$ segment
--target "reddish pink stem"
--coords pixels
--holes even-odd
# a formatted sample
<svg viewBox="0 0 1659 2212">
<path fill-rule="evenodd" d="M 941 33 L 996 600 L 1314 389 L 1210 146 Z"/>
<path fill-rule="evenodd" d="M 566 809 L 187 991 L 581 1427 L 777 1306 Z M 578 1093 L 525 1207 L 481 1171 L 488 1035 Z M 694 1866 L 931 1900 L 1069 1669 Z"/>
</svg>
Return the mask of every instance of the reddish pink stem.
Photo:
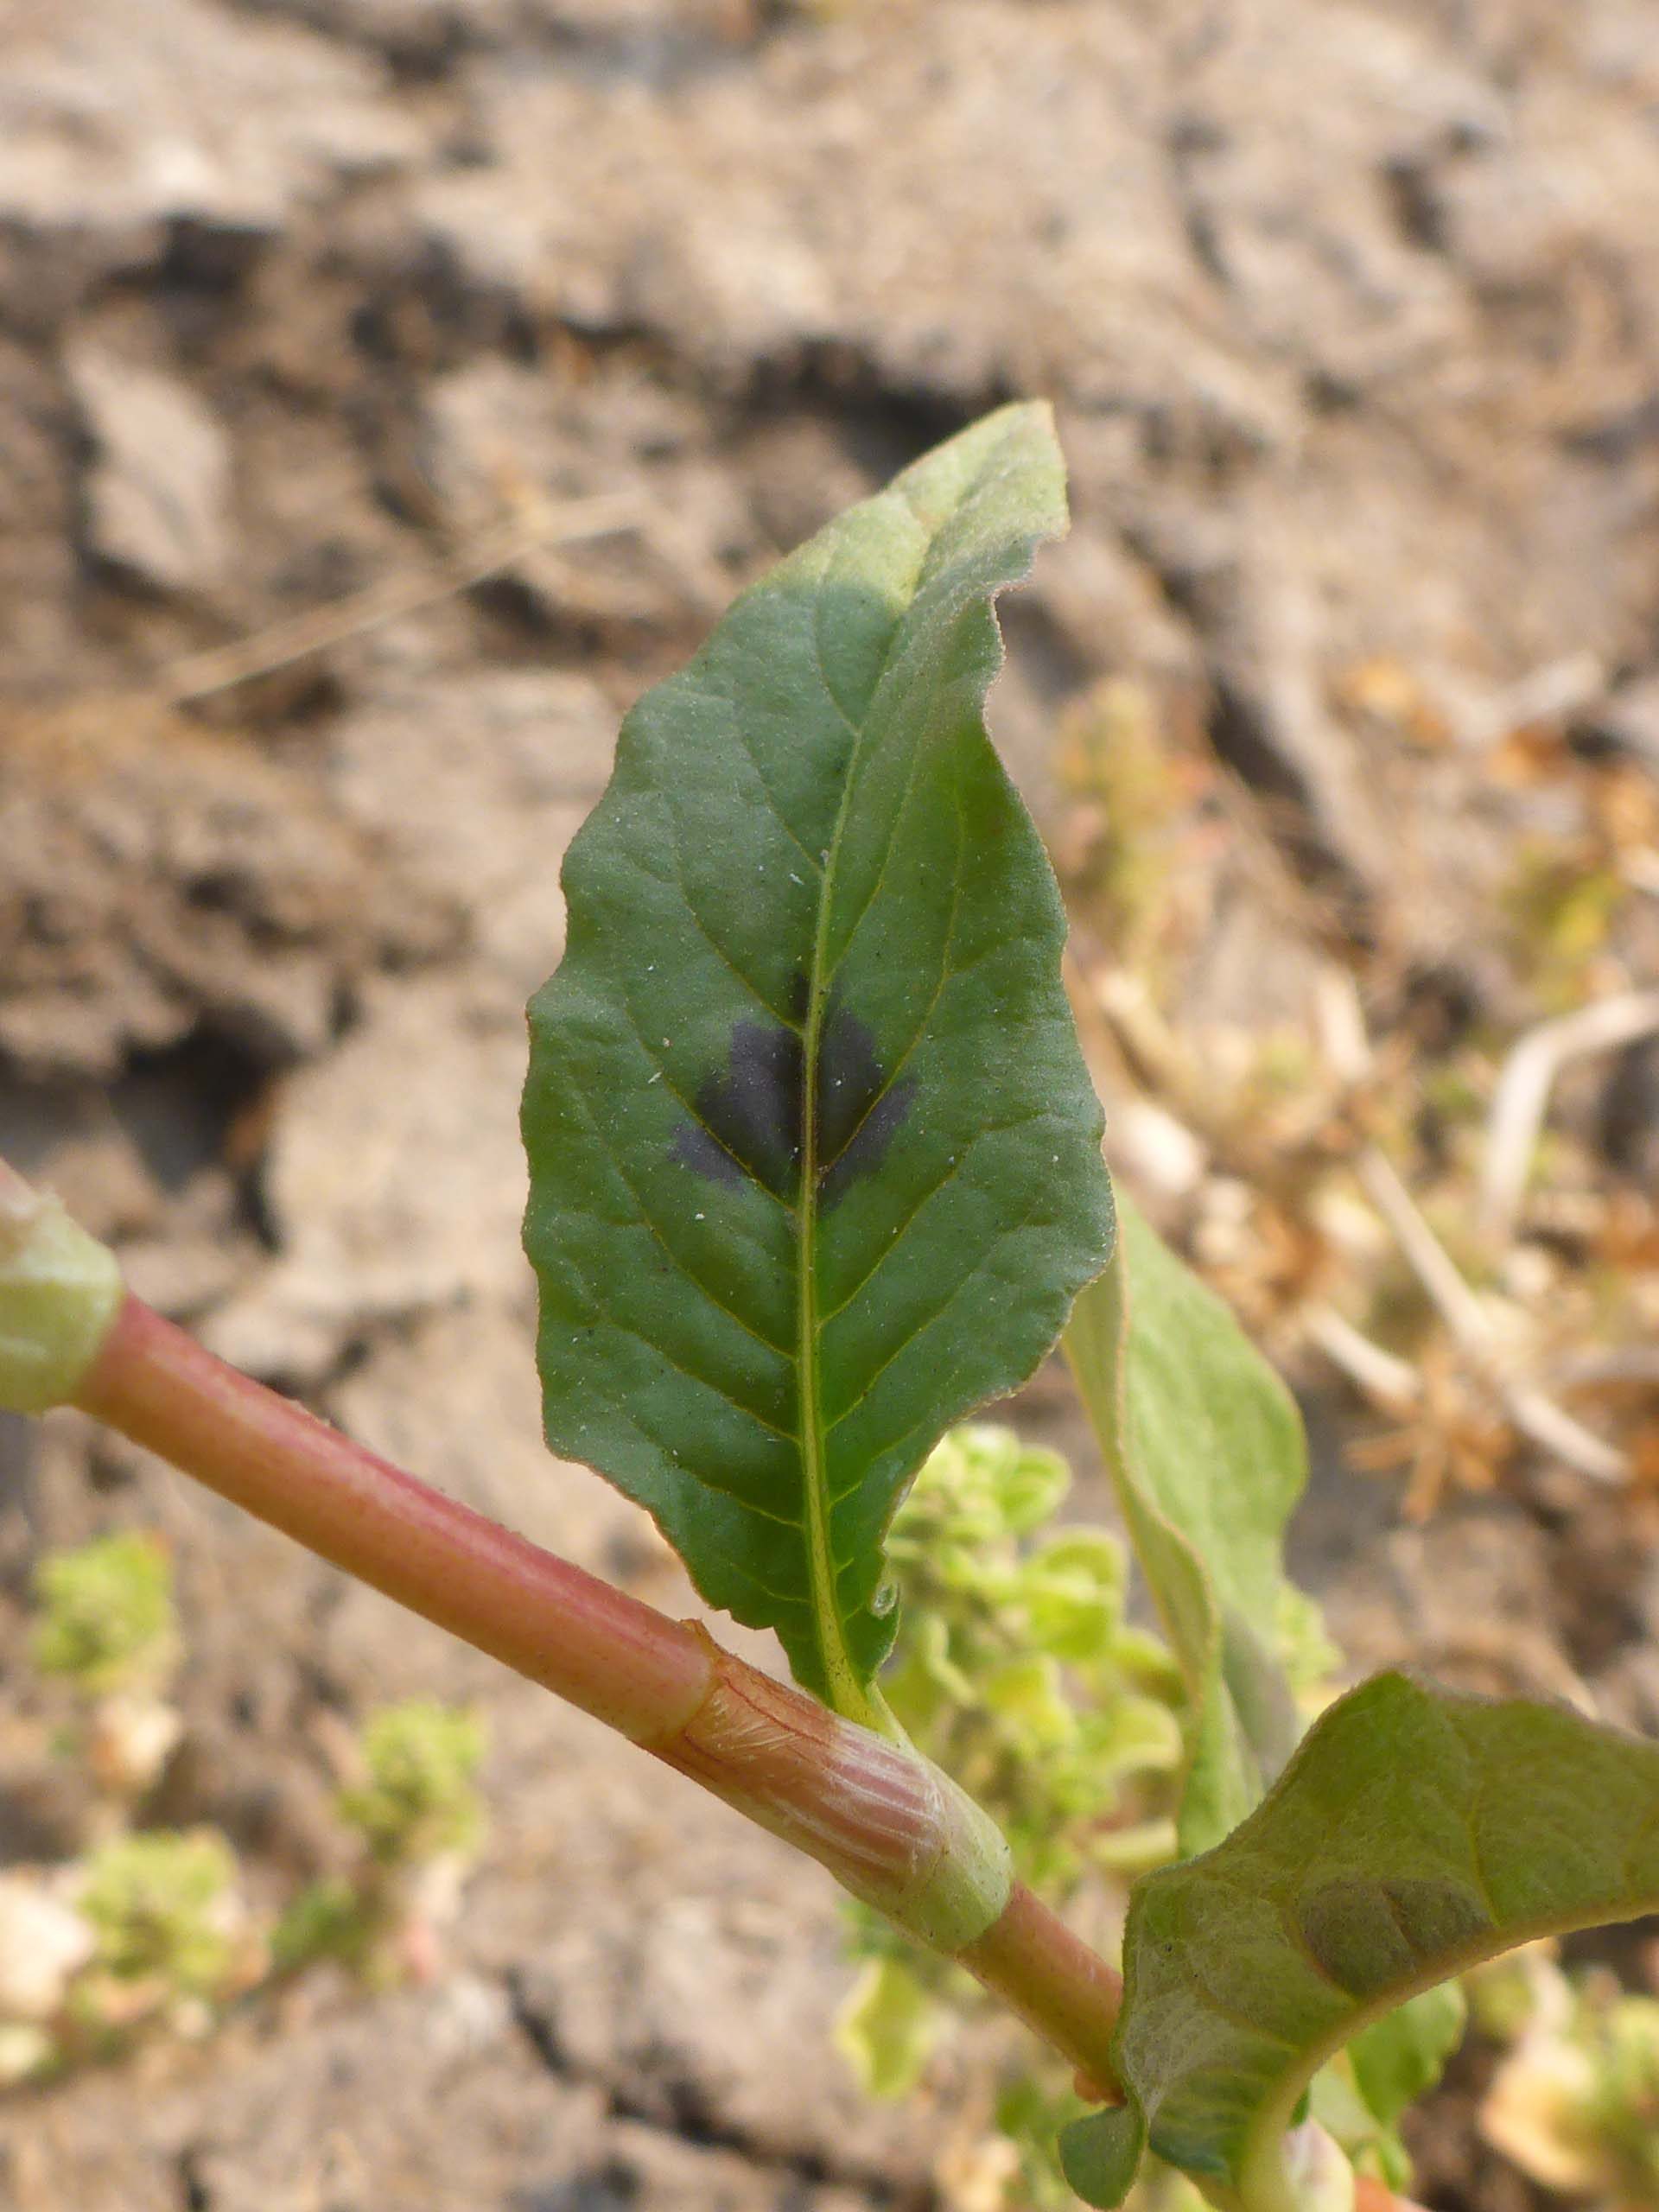
<svg viewBox="0 0 1659 2212">
<path fill-rule="evenodd" d="M 1078 2092 L 1095 2101 L 1111 2102 L 1117 2095 L 1116 2076 L 1106 2046 L 1122 2001 L 1122 1978 L 1021 1884 L 1017 1882 L 1001 1916 L 986 1934 L 957 1955 L 957 1961 L 1005 2001 L 1035 2032 L 1071 2058 L 1078 2071 Z"/>
<path fill-rule="evenodd" d="M 80 1407 L 338 1566 L 646 1746 L 674 1738 L 708 1696 L 714 1675 L 708 1644 L 695 1631 L 532 1544 L 354 1444 L 301 1407 L 232 1369 L 141 1301 L 129 1296 L 76 1400 Z"/>
<path fill-rule="evenodd" d="M 917 1901 L 934 1895 L 940 1866 L 962 1843 L 961 1799 L 925 1762 L 722 1651 L 698 1624 L 674 1621 L 416 1480 L 225 1363 L 141 1302 L 128 1297 L 75 1401 L 79 1407 L 346 1571 L 611 1726 L 826 1866 L 849 1888 L 912 1929 L 927 1929 Z M 1113 2080 L 1109 2048 L 1121 1991 L 1119 1977 L 1017 1883 L 999 1920 L 974 1941 L 943 1945 L 1106 2094 Z"/>
</svg>

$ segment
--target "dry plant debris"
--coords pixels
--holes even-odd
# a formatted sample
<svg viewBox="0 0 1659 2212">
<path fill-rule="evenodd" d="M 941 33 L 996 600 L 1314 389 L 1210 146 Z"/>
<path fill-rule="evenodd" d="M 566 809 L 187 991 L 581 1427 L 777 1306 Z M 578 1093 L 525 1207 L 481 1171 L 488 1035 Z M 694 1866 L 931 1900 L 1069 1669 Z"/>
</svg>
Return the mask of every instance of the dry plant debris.
<svg viewBox="0 0 1659 2212">
<path fill-rule="evenodd" d="M 1558 834 L 1533 844 L 1514 833 L 1491 893 L 1497 927 L 1437 976 L 1410 954 L 1410 924 L 1376 900 L 1363 935 L 1344 929 L 1285 816 L 1218 765 L 1149 691 L 1112 683 L 1064 731 L 1060 761 L 1070 802 L 1058 849 L 1081 915 L 1073 976 L 1123 1166 L 1249 1322 L 1311 1377 L 1335 1368 L 1378 1422 L 1350 1452 L 1357 1467 L 1403 1471 L 1407 1514 L 1426 1518 L 1446 1493 L 1531 1481 L 1558 1498 L 1562 1480 L 1650 1487 L 1659 1471 L 1659 1203 L 1655 1182 L 1659 997 L 1652 988 L 1659 787 L 1650 765 L 1574 739 L 1584 671 L 1556 667 L 1494 704 L 1527 718 L 1513 726 L 1459 715 L 1395 663 L 1372 662 L 1347 671 L 1334 690 L 1338 709 L 1388 728 L 1399 747 L 1429 753 L 1508 828 L 1517 793 L 1530 819 L 1544 800 Z M 1229 935 L 1246 939 L 1262 966 L 1222 1007 L 1205 979 Z"/>
</svg>

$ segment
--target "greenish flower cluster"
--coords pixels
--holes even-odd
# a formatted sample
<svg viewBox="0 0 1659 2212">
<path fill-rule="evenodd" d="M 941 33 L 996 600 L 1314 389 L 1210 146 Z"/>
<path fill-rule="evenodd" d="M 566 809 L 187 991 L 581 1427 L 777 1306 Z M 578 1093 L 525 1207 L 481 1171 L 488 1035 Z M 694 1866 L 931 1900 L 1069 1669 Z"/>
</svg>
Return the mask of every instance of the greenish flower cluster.
<svg viewBox="0 0 1659 2212">
<path fill-rule="evenodd" d="M 411 1957 L 407 1939 L 411 1929 L 435 1929 L 457 1909 L 459 1878 L 482 1841 L 486 1816 L 475 1780 L 486 1745 L 480 1717 L 435 1701 L 415 1700 L 385 1708 L 367 1723 L 359 1745 L 363 1778 L 339 1793 L 335 1808 L 359 1840 L 364 1863 L 353 1875 L 334 1876 L 308 1885 L 289 1903 L 273 1931 L 270 1950 L 276 1972 L 289 1974 L 321 1959 L 332 1959 L 377 1981 L 423 1965 L 419 1945 Z"/>
<path fill-rule="evenodd" d="M 73 1719 L 40 1726 L 41 1751 L 75 1766 L 86 1784 L 87 1847 L 77 1859 L 0 1873 L 0 2088 L 119 2056 L 150 2032 L 205 2036 L 233 2000 L 326 1958 L 378 1982 L 428 1976 L 438 1968 L 440 1933 L 459 1910 L 463 1882 L 486 1827 L 476 1778 L 486 1745 L 481 1718 L 433 1701 L 412 1700 L 372 1715 L 353 1750 L 357 1772 L 335 1804 L 350 1838 L 346 1871 L 302 1888 L 275 1917 L 250 1906 L 235 1849 L 215 1827 L 176 1831 L 135 1827 L 185 1724 L 165 1694 L 182 1655 L 167 1548 L 149 1535 L 125 1533 L 44 1556 L 36 1570 L 30 1650 L 37 1669 L 73 1699 Z"/>
<path fill-rule="evenodd" d="M 95 1933 L 95 1962 L 121 1982 L 153 1980 L 181 1995 L 207 1998 L 220 1994 L 232 1977 L 236 1948 L 238 1867 L 232 1850 L 221 1834 L 206 1828 L 186 1832 L 142 1833 L 116 1839 L 100 1847 L 87 1862 L 78 1907 Z"/>
<path fill-rule="evenodd" d="M 410 1864 L 474 1848 L 483 1831 L 484 1810 L 474 1781 L 486 1746 L 483 1722 L 473 1713 L 431 1700 L 412 1700 L 382 1710 L 366 1726 L 360 1745 L 366 1773 L 363 1784 L 343 1790 L 338 1802 L 342 1817 L 361 1834 L 374 1861 L 383 1866 Z"/>
<path fill-rule="evenodd" d="M 1084 1922 L 1107 1923 L 1119 1912 L 1129 1878 L 1174 1855 L 1173 1808 L 1182 1758 L 1180 1677 L 1165 1645 L 1125 1619 L 1128 1567 L 1123 1546 L 1103 1529 L 1052 1523 L 1071 1486 L 1066 1463 L 1001 1427 L 976 1424 L 950 1433 L 925 1464 L 895 1520 L 887 1547 L 901 1625 L 882 1688 L 891 1709 L 919 1749 L 989 1810 L 1008 1839 L 1019 1877 Z M 961 1972 L 912 1949 L 872 1913 L 849 1907 L 862 1972 L 836 2026 L 836 2042 L 870 2093 L 898 2098 L 914 2088 L 955 2012 L 976 2005 L 977 1988 Z M 1037 2207 L 1071 2202 L 1052 2157 L 1058 2128 L 1084 2109 L 1058 2065 L 1038 2078 L 1025 2049 L 1001 2096 L 996 2121 L 1017 2164 L 1022 2202 Z"/>
<path fill-rule="evenodd" d="M 978 1425 L 951 1432 L 930 1458 L 896 1519 L 887 1549 L 904 1605 L 903 1624 L 883 1688 L 893 1711 L 918 1746 L 995 1816 L 1009 1840 L 1019 1875 L 1049 1898 L 1064 1898 L 1092 1871 L 1133 1872 L 1171 1855 L 1173 1779 L 1180 1763 L 1179 1678 L 1163 1644 L 1124 1620 L 1127 1555 L 1116 1538 L 1098 1528 L 1049 1528 L 1071 1485 L 1071 1472 L 1057 1453 L 1026 1446 L 1008 1430 Z"/>
<path fill-rule="evenodd" d="M 170 1562 L 160 1541 L 143 1533 L 118 1533 L 43 1557 L 34 1577 L 37 1614 L 31 1643 L 33 1663 L 44 1674 L 66 1679 L 90 1696 L 156 1682 L 170 1672 L 177 1658 L 178 1639 Z"/>
</svg>

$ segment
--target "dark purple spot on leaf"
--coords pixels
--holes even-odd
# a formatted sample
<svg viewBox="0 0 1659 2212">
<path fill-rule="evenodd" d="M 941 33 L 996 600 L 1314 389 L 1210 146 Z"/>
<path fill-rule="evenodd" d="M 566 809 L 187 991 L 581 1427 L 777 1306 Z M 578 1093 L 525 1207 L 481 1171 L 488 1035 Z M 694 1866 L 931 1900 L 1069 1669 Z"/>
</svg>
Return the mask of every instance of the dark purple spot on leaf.
<svg viewBox="0 0 1659 2212">
<path fill-rule="evenodd" d="M 1302 1935 L 1311 1958 L 1329 1980 L 1358 1999 L 1373 1996 L 1408 1975 L 1415 1961 L 1378 1884 L 1361 1877 L 1351 1877 L 1321 1886 L 1301 1904 L 1299 1912 Z"/>
<path fill-rule="evenodd" d="M 675 1158 L 714 1180 L 734 1184 L 744 1172 L 779 1197 L 791 1200 L 798 1186 L 801 1144 L 803 1046 L 798 1033 L 780 1027 L 741 1020 L 732 1027 L 727 1072 L 706 1078 L 696 1094 L 696 1123 L 683 1126 L 675 1143 Z"/>
<path fill-rule="evenodd" d="M 729 1186 L 741 1186 L 746 1178 L 738 1160 L 699 1122 L 683 1123 L 676 1135 L 672 1157 L 711 1180 Z"/>
<path fill-rule="evenodd" d="M 1465 1947 L 1492 1932 L 1491 1920 L 1472 1889 L 1441 1881 L 1402 1877 L 1388 1880 L 1382 1885 L 1403 1936 L 1419 1959 L 1427 1961 Z"/>
<path fill-rule="evenodd" d="M 779 1026 L 743 1020 L 733 1025 L 726 1071 L 706 1079 L 695 1095 L 696 1120 L 683 1124 L 675 1139 L 672 1157 L 711 1181 L 736 1187 L 747 1175 L 789 1203 L 798 1196 L 804 1140 L 804 1068 L 803 1039 L 796 1032 Z M 888 1082 L 868 1027 L 832 1002 L 823 1024 L 815 1087 L 819 1202 L 829 1208 L 856 1181 L 879 1167 L 915 1096 L 915 1078 Z"/>
<path fill-rule="evenodd" d="M 1471 1891 L 1445 1882 L 1410 1878 L 1376 1880 L 1356 1876 L 1332 1882 L 1314 1891 L 1300 1907 L 1301 1930 L 1311 1956 L 1329 1978 L 1357 1998 L 1372 1998 L 1417 1974 L 1424 1965 L 1491 1933 L 1491 1923 Z"/>
<path fill-rule="evenodd" d="M 823 1030 L 819 1053 L 817 1092 L 819 1185 L 821 1203 L 828 1210 L 857 1179 L 877 1170 L 912 1103 L 917 1085 L 912 1077 L 888 1083 L 876 1054 L 874 1038 L 862 1022 L 832 1004 Z"/>
</svg>

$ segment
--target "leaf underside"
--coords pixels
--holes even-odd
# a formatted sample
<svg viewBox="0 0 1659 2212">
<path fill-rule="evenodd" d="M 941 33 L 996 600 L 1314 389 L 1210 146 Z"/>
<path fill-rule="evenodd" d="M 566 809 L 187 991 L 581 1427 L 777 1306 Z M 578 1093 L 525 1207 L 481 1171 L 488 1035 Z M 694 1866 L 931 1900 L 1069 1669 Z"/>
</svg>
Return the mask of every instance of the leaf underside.
<svg viewBox="0 0 1659 2212">
<path fill-rule="evenodd" d="M 525 1243 L 541 1285 L 540 1364 L 549 1444 L 596 1467 L 653 1513 L 709 1601 L 779 1635 L 799 1680 L 858 1718 L 897 1624 L 879 1594 L 885 1530 L 905 1486 L 947 1424 L 1029 1375 L 1111 1248 L 1110 1194 L 1099 1159 L 1100 1118 L 1058 982 L 1064 916 L 1041 843 L 985 736 L 982 702 L 1001 657 L 992 595 L 1026 573 L 1035 543 L 1064 527 L 1063 474 L 1046 409 L 1020 405 L 979 423 L 836 521 L 738 601 L 692 663 L 641 699 L 623 724 L 613 782 L 566 856 L 567 954 L 533 1004 L 524 1129 L 532 1178 Z"/>
<path fill-rule="evenodd" d="M 1100 1443 L 1141 1567 L 1188 1686 L 1188 1767 L 1179 1822 L 1183 1853 L 1208 1849 L 1252 1809 L 1294 1746 L 1299 1720 L 1269 1643 L 1284 1592 L 1282 1532 L 1306 1482 L 1306 1447 L 1295 1401 L 1226 1307 L 1164 1244 L 1128 1199 L 1120 1199 L 1118 1245 L 1110 1268 L 1079 1299 L 1066 1332 L 1066 1351 Z"/>
<path fill-rule="evenodd" d="M 1284 2132 L 1314 2070 L 1361 2029 L 1419 1991 L 1535 1936 L 1635 1917 L 1659 1908 L 1659 1747 L 1593 1725 L 1567 1709 L 1522 1700 L 1491 1702 L 1440 1693 L 1397 1674 L 1377 1676 L 1326 1711 L 1261 1808 L 1214 1851 L 1147 1878 L 1133 1897 L 1125 1941 L 1126 1994 L 1116 2047 L 1121 2073 L 1159 2155 L 1196 2177 L 1273 2212 L 1289 2200 L 1281 2158 Z"/>
</svg>

